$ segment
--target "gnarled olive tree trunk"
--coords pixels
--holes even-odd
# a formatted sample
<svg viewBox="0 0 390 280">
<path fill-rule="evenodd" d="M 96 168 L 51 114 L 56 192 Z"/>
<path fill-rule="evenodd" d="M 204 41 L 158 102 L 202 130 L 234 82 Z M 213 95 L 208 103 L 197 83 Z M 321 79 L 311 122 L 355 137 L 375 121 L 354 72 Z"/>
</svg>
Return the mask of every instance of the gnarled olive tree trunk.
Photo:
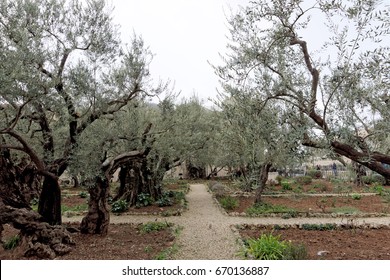
<svg viewBox="0 0 390 280">
<path fill-rule="evenodd" d="M 110 220 L 110 214 L 108 210 L 108 206 L 107 201 L 109 194 L 109 182 L 108 178 L 103 177 L 97 177 L 96 181 L 94 186 L 89 188 L 90 199 L 89 200 L 89 208 L 87 215 L 83 218 L 81 223 L 80 228 L 81 233 L 88 234 L 99 234 L 106 235 L 108 232 L 108 228 Z"/>
<path fill-rule="evenodd" d="M 263 165 L 262 165 L 260 170 L 259 185 L 255 192 L 255 204 L 263 202 L 262 201 L 262 194 L 266 185 L 266 183 L 268 179 L 268 174 L 270 169 L 272 165 L 271 163 L 267 163 Z"/>
<path fill-rule="evenodd" d="M 141 160 L 134 160 L 122 165 L 119 173 L 119 177 L 120 185 L 117 193 L 113 200 L 116 201 L 121 199 L 125 200 L 129 203 L 129 207 L 137 204 L 137 199 L 138 195 L 142 193 L 150 196 L 152 200 L 157 200 L 161 195 L 161 184 L 162 178 L 159 180 L 156 175 L 151 173 L 147 166 L 147 161 L 145 157 Z"/>
</svg>

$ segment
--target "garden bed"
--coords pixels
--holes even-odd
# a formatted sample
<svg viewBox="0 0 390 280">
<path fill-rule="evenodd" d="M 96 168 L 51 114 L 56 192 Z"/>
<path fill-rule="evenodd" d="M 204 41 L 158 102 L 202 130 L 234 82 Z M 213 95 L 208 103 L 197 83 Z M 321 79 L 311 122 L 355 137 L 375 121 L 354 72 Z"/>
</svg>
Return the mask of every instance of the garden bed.
<svg viewBox="0 0 390 280">
<path fill-rule="evenodd" d="M 174 244 L 175 236 L 174 228 L 171 224 L 151 223 L 149 224 L 110 224 L 109 231 L 107 236 L 95 235 L 87 235 L 73 232 L 72 237 L 76 244 L 69 254 L 56 258 L 62 260 L 139 260 L 162 259 L 169 259 L 170 255 L 174 252 L 176 247 Z M 12 250 L 6 250 L 1 246 L 0 251 L 0 259 L 26 259 L 21 255 L 22 249 L 17 247 Z M 17 234 L 16 230 L 5 224 L 5 229 L 3 233 L 3 241 L 7 242 L 11 238 Z M 72 227 L 78 227 L 78 224 L 72 224 Z"/>
<path fill-rule="evenodd" d="M 390 236 L 390 229 L 387 225 L 376 228 L 365 226 L 355 226 L 351 225 L 343 227 L 329 228 L 324 227 L 315 229 L 317 227 L 307 225 L 306 230 L 297 226 L 288 226 L 284 227 L 274 226 L 270 226 L 240 225 L 237 229 L 242 239 L 254 238 L 258 238 L 263 234 L 272 234 L 280 237 L 280 239 L 297 245 L 302 244 L 306 248 L 308 259 L 317 260 L 390 260 L 390 239 L 387 237 Z M 310 228 L 313 230 L 308 230 Z"/>
</svg>

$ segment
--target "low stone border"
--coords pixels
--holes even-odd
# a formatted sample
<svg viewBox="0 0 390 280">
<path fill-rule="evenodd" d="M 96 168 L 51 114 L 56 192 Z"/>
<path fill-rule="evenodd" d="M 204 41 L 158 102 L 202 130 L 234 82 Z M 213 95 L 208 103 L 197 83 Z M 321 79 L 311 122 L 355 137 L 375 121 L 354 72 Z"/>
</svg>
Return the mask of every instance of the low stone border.
<svg viewBox="0 0 390 280">
<path fill-rule="evenodd" d="M 293 229 L 297 229 L 308 230 L 304 229 L 304 225 L 323 225 L 330 224 L 335 227 L 328 230 L 341 229 L 374 229 L 372 230 L 379 229 L 390 229 L 390 224 L 386 225 L 387 224 L 371 224 L 367 223 L 359 224 L 354 224 L 353 221 L 347 221 L 344 223 L 307 223 L 285 224 L 262 225 L 260 224 L 255 225 L 253 224 L 248 224 L 232 225 L 232 229 L 241 237 L 239 234 L 239 230 L 250 229 L 259 229 L 257 228 L 273 230 Z M 325 232 L 327 229 L 324 229 Z M 277 228 L 274 227 L 277 226 Z"/>
<path fill-rule="evenodd" d="M 277 218 L 283 218 L 287 219 L 300 218 L 364 218 L 385 217 L 389 217 L 390 215 L 385 213 L 356 213 L 352 214 L 332 213 L 310 212 L 294 212 L 292 217 L 291 213 L 285 212 L 287 213 L 268 213 L 253 215 L 249 215 L 244 212 L 238 213 L 240 212 L 228 212 L 221 206 L 219 202 L 213 194 L 214 202 L 223 214 L 228 216 L 237 217 L 260 218 L 270 218 L 268 217 Z"/>
</svg>

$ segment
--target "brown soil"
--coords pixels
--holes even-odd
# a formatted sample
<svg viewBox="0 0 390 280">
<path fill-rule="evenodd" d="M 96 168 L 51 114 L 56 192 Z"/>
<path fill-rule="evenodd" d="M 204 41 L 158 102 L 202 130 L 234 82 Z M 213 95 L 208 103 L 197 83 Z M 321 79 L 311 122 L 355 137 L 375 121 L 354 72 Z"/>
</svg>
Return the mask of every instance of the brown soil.
<svg viewBox="0 0 390 280">
<path fill-rule="evenodd" d="M 240 230 L 240 235 L 244 238 L 257 238 L 264 233 L 272 233 L 275 235 L 280 235 L 282 240 L 287 240 L 297 244 L 304 244 L 308 252 L 308 258 L 315 260 L 321 259 L 334 260 L 390 260 L 390 240 L 388 237 L 390 234 L 390 229 L 386 228 L 378 229 L 342 229 L 323 231 L 312 231 L 294 228 L 284 229 L 278 230 L 266 229 L 260 226 L 251 226 Z M 321 256 L 317 254 L 322 251 L 327 251 Z"/>
<path fill-rule="evenodd" d="M 164 250 L 172 246 L 175 238 L 172 232 L 171 228 L 165 229 L 157 232 L 143 233 L 139 230 L 141 225 L 129 224 L 110 224 L 109 228 L 109 232 L 107 236 L 95 235 L 86 235 L 78 233 L 71 234 L 76 244 L 70 253 L 56 259 L 63 260 L 147 260 L 154 259 Z M 0 248 L 0 259 L 25 259 L 22 255 L 22 248 L 17 248 L 13 250 L 4 250 L 2 246 Z M 7 240 L 11 237 L 18 233 L 15 229 L 5 224 L 5 229 L 3 233 L 3 241 Z M 79 225 L 71 225 L 76 228 Z"/>
<path fill-rule="evenodd" d="M 299 212 L 326 213 L 332 213 L 335 209 L 345 207 L 355 208 L 363 213 L 390 213 L 390 204 L 382 199 L 380 196 L 362 196 L 360 200 L 356 200 L 351 197 L 341 196 L 343 197 L 318 196 L 312 197 L 297 195 L 288 197 L 263 197 L 263 202 L 275 205 L 283 205 L 289 208 L 292 208 Z M 241 213 L 246 211 L 246 209 L 254 205 L 254 197 L 235 197 L 239 199 L 239 207 L 228 212 L 237 212 Z"/>
</svg>

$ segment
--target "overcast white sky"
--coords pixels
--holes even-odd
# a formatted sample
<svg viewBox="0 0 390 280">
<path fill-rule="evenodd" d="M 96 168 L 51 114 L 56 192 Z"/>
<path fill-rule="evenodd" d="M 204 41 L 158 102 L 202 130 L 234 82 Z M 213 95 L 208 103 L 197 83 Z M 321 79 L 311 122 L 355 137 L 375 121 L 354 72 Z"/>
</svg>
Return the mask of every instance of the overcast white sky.
<svg viewBox="0 0 390 280">
<path fill-rule="evenodd" d="M 231 14 L 230 9 L 236 10 L 239 5 L 246 5 L 250 0 L 111 0 L 115 9 L 113 14 L 115 22 L 120 24 L 123 39 L 127 41 L 134 32 L 142 37 L 155 56 L 151 66 L 151 72 L 155 80 L 160 78 L 164 80 L 171 79 L 175 84 L 175 89 L 182 92 L 180 96 L 185 97 L 191 96 L 194 92 L 208 104 L 207 98 L 215 98 L 218 80 L 208 62 L 216 64 L 220 61 L 218 53 L 224 53 L 227 40 L 228 31 L 226 21 L 226 16 Z"/>
</svg>

